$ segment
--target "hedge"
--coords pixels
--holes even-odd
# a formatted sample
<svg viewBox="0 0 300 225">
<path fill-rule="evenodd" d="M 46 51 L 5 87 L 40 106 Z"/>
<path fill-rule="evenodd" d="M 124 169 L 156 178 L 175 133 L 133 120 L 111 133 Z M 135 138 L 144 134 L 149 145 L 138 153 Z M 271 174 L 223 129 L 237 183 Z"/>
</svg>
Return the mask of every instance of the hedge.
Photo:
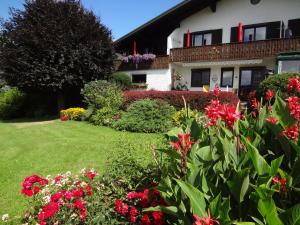
<svg viewBox="0 0 300 225">
<path fill-rule="evenodd" d="M 191 109 L 203 110 L 208 105 L 211 100 L 215 98 L 212 92 L 205 92 L 183 91 L 125 91 L 124 94 L 124 108 L 126 108 L 134 102 L 138 100 L 149 98 L 147 99 L 158 99 L 166 101 L 177 109 L 180 109 L 184 107 L 184 103 L 182 97 L 183 96 Z M 220 101 L 224 103 L 237 104 L 239 100 L 236 94 L 229 92 L 221 92 L 219 98 Z"/>
</svg>

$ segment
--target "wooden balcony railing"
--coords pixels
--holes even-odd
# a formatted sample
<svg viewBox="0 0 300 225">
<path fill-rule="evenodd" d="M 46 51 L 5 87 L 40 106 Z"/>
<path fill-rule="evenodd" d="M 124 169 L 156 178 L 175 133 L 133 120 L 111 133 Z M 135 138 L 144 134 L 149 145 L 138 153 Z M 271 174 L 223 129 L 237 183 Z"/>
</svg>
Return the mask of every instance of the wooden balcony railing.
<svg viewBox="0 0 300 225">
<path fill-rule="evenodd" d="M 147 70 L 164 69 L 168 69 L 169 67 L 169 56 L 165 55 L 167 56 L 157 56 L 154 61 L 150 62 L 142 62 L 138 64 L 130 63 L 125 63 L 120 60 L 115 61 L 116 70 L 121 71 L 140 70 Z"/>
<path fill-rule="evenodd" d="M 171 49 L 170 54 L 170 62 L 182 62 L 189 63 L 187 62 L 208 61 L 235 60 L 252 59 L 258 59 L 266 57 L 273 57 L 282 52 L 287 52 L 300 51 L 300 38 L 294 38 L 292 39 L 278 39 L 259 41 L 252 42 L 246 43 L 233 43 L 217 45 L 187 48 L 181 48 Z"/>
</svg>

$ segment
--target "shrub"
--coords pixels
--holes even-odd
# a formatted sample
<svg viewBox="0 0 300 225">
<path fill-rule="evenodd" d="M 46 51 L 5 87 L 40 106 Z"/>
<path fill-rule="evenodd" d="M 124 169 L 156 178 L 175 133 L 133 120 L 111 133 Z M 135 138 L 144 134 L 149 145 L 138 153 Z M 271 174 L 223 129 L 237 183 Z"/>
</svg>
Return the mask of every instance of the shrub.
<svg viewBox="0 0 300 225">
<path fill-rule="evenodd" d="M 288 96 L 289 95 L 287 91 L 288 81 L 289 78 L 296 77 L 300 77 L 300 74 L 287 73 L 285 74 L 272 75 L 260 83 L 259 87 L 257 90 L 257 96 L 260 100 L 261 97 L 263 97 L 267 90 L 272 90 L 275 92 L 276 92 L 284 98 Z M 299 93 L 298 96 L 300 96 Z"/>
<path fill-rule="evenodd" d="M 95 125 L 103 125 L 108 126 L 112 125 L 115 120 L 114 117 L 118 118 L 118 111 L 109 107 L 103 107 L 103 108 L 96 110 L 94 114 L 90 117 L 90 122 L 94 124 Z"/>
<path fill-rule="evenodd" d="M 63 109 L 60 113 L 61 117 L 64 117 L 70 120 L 76 120 L 78 121 L 83 119 L 83 116 L 85 112 L 85 109 L 81 108 L 77 108 L 79 107 L 75 108 L 71 108 L 64 110 Z"/>
<path fill-rule="evenodd" d="M 100 109 L 104 107 L 109 107 L 113 109 L 119 109 L 121 106 L 123 102 L 123 97 L 121 89 L 116 84 L 103 80 L 99 80 L 97 81 L 93 81 L 85 85 L 83 90 L 82 91 L 82 95 L 83 93 L 85 103 L 87 103 L 89 107 L 91 107 L 95 109 L 95 110 Z"/>
<path fill-rule="evenodd" d="M 123 115 L 121 119 L 115 123 L 115 128 L 120 130 L 124 130 L 136 132 L 142 132 L 151 133 L 160 132 L 164 132 L 171 128 L 172 124 L 172 116 L 175 112 L 175 108 L 164 102 L 156 100 L 144 99 L 146 100 L 141 100 L 134 103 L 129 107 L 127 112 Z"/>
<path fill-rule="evenodd" d="M 4 91 L 5 92 L 0 93 L 0 118 L 3 119 L 10 119 L 15 118 L 21 115 L 22 113 L 22 108 L 24 104 L 25 94 L 22 92 L 17 88 L 9 88 Z"/>
<path fill-rule="evenodd" d="M 149 99 L 156 99 L 165 101 L 179 110 L 183 108 L 184 104 L 182 97 L 183 95 L 187 103 L 191 109 L 195 109 L 203 111 L 205 107 L 214 97 L 213 93 L 186 91 L 128 91 L 124 93 L 124 107 L 126 108 L 135 101 L 148 98 Z M 229 92 L 221 92 L 219 98 L 220 102 L 236 104 L 238 103 L 238 98 L 236 94 Z"/>
<path fill-rule="evenodd" d="M 112 80 L 119 85 L 120 85 L 123 90 L 126 90 L 130 88 L 132 84 L 131 78 L 125 73 L 121 72 L 117 72 L 112 75 Z"/>
<path fill-rule="evenodd" d="M 178 111 L 173 115 L 173 119 L 174 123 L 178 126 L 182 124 L 186 119 L 192 119 L 190 118 L 196 119 L 198 116 L 198 111 L 196 110 L 192 110 L 189 108 L 184 108 Z"/>
</svg>

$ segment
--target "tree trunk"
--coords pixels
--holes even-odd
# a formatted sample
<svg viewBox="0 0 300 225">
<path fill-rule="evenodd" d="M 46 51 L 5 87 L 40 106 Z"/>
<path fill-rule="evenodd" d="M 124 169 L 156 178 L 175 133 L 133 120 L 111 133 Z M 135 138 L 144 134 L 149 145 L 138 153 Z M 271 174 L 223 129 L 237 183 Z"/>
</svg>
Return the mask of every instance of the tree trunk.
<svg viewBox="0 0 300 225">
<path fill-rule="evenodd" d="M 65 97 L 62 93 L 58 93 L 57 98 L 57 102 L 58 112 L 60 113 L 61 110 L 65 109 Z"/>
</svg>

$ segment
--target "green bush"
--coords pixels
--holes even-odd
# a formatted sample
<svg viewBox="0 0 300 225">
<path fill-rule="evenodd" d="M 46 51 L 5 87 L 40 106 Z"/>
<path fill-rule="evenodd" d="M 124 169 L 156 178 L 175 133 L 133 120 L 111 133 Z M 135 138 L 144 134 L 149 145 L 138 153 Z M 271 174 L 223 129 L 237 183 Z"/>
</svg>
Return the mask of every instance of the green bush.
<svg viewBox="0 0 300 225">
<path fill-rule="evenodd" d="M 131 78 L 125 73 L 121 72 L 117 72 L 112 75 L 112 80 L 122 88 L 123 90 L 127 90 L 131 87 L 132 83 Z"/>
<path fill-rule="evenodd" d="M 289 78 L 294 77 L 300 77 L 300 74 L 290 73 L 284 73 L 286 74 L 282 74 L 272 75 L 268 77 L 268 78 L 261 82 L 259 87 L 257 90 L 257 97 L 259 98 L 263 97 L 267 90 L 274 90 L 272 91 L 278 92 L 278 94 L 284 98 L 288 96 L 287 90 L 288 80 Z"/>
<path fill-rule="evenodd" d="M 164 102 L 156 100 L 144 99 L 146 100 L 141 100 L 134 103 L 129 107 L 127 112 L 123 115 L 121 119 L 115 123 L 114 128 L 121 130 L 125 130 L 135 132 L 144 132 L 149 133 L 164 132 L 172 127 L 172 116 L 175 112 L 175 108 Z"/>
<path fill-rule="evenodd" d="M 177 126 L 181 125 L 186 119 L 197 119 L 198 115 L 198 111 L 196 110 L 192 110 L 189 108 L 184 108 L 180 110 L 175 113 L 172 118 L 174 122 Z"/>
<path fill-rule="evenodd" d="M 16 88 L 11 88 L 2 93 L 0 93 L 0 118 L 3 119 L 10 119 L 15 118 L 21 115 L 22 113 L 22 109 L 24 102 L 25 98 L 25 94 L 18 89 Z"/>
<path fill-rule="evenodd" d="M 90 122 L 94 124 L 95 125 L 101 125 L 110 126 L 114 122 L 114 118 L 115 116 L 118 117 L 118 111 L 109 107 L 103 107 L 103 108 L 96 110 L 94 114 L 90 117 Z"/>
<path fill-rule="evenodd" d="M 93 81 L 85 85 L 83 91 L 82 89 L 82 94 L 84 97 L 84 101 L 89 105 L 87 106 L 93 108 L 96 110 L 100 109 L 104 107 L 109 107 L 113 109 L 119 109 L 121 106 L 123 102 L 123 96 L 122 91 L 118 85 L 104 80 L 99 80 L 97 81 Z"/>
</svg>

